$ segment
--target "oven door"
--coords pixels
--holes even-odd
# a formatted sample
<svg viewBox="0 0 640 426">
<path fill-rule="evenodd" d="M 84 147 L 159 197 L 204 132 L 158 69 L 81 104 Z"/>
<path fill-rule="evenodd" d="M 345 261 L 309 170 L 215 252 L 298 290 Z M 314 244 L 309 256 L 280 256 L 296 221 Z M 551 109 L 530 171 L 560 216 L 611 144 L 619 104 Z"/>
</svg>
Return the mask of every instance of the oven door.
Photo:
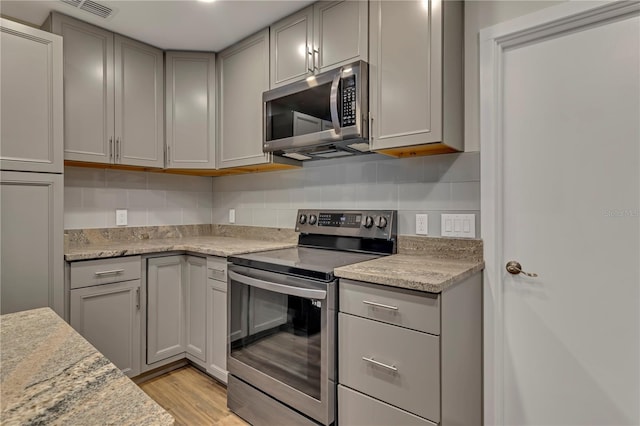
<svg viewBox="0 0 640 426">
<path fill-rule="evenodd" d="M 335 391 L 336 282 L 326 283 L 234 265 L 229 268 L 229 330 L 228 365 L 229 373 L 243 380 L 276 399 L 323 424 L 328 425 L 334 422 Z"/>
</svg>

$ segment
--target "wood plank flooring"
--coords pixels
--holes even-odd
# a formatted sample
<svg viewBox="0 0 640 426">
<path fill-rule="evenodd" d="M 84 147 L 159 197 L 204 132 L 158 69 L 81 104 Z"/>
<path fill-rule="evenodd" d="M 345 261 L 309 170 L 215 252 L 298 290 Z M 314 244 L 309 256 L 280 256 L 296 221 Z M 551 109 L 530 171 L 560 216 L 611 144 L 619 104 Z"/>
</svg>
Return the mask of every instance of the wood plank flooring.
<svg viewBox="0 0 640 426">
<path fill-rule="evenodd" d="M 190 426 L 211 425 L 232 426 L 249 425 L 227 409 L 226 388 L 208 376 L 192 366 L 186 366 L 140 384 L 141 389 L 173 416 L 176 421 L 174 426 Z"/>
</svg>

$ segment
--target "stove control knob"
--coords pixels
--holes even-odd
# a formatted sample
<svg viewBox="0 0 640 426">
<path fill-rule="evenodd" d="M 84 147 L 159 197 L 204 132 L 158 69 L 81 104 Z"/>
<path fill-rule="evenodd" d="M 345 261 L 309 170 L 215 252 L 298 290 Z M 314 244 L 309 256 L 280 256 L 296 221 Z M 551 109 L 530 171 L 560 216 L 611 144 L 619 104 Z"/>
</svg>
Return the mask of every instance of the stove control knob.
<svg viewBox="0 0 640 426">
<path fill-rule="evenodd" d="M 312 215 L 309 216 L 308 223 L 311 225 L 315 225 L 317 221 L 317 216 L 312 214 Z"/>
<path fill-rule="evenodd" d="M 364 227 L 366 228 L 370 228 L 372 227 L 374 222 L 372 217 L 370 216 L 366 216 L 364 219 Z"/>
<path fill-rule="evenodd" d="M 307 221 L 307 216 L 305 214 L 301 214 L 299 218 L 299 224 L 304 225 Z"/>
<path fill-rule="evenodd" d="M 376 220 L 376 225 L 378 228 L 383 229 L 387 226 L 388 222 L 385 216 L 379 216 Z"/>
</svg>

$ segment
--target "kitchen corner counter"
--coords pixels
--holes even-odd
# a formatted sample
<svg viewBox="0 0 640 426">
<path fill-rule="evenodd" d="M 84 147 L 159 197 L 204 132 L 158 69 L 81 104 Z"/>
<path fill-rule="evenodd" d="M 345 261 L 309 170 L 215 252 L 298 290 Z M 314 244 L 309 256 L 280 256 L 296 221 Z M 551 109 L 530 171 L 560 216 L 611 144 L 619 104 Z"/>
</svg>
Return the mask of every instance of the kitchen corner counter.
<svg viewBox="0 0 640 426">
<path fill-rule="evenodd" d="M 1 337 L 0 358 L 2 367 L 0 372 L 1 406 L 0 422 L 7 425 L 22 424 L 64 424 L 85 425 L 98 423 L 124 425 L 174 425 L 174 419 L 92 346 L 49 308 L 42 308 L 0 316 Z"/>
<path fill-rule="evenodd" d="M 482 241 L 447 238 L 415 237 L 399 236 L 399 254 L 383 257 L 369 261 L 337 268 L 333 271 L 337 277 L 433 293 L 440 293 L 449 287 L 484 269 L 484 262 L 482 258 Z"/>
<path fill-rule="evenodd" d="M 194 237 L 174 238 L 164 238 L 134 241 L 128 240 L 119 241 L 119 240 L 77 245 L 72 245 L 65 249 L 65 261 L 73 261 L 95 259 L 175 251 L 184 251 L 214 256 L 227 257 L 239 254 L 293 247 L 297 246 L 297 242 L 287 241 L 274 241 L 222 236 L 198 236 Z"/>
</svg>

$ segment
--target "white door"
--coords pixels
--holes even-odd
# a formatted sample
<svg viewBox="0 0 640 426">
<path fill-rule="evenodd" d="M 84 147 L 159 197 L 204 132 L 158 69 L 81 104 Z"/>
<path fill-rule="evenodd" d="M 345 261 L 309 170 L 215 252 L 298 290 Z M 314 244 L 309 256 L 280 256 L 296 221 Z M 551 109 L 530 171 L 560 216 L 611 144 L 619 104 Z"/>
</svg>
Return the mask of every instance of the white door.
<svg viewBox="0 0 640 426">
<path fill-rule="evenodd" d="M 640 425 L 640 43 L 640 3 L 601 3 L 571 2 L 481 31 L 482 232 L 485 243 L 485 424 L 516 425 Z M 511 260 L 520 262 L 524 271 L 539 274 L 535 277 L 509 274 L 504 266 Z"/>
</svg>

